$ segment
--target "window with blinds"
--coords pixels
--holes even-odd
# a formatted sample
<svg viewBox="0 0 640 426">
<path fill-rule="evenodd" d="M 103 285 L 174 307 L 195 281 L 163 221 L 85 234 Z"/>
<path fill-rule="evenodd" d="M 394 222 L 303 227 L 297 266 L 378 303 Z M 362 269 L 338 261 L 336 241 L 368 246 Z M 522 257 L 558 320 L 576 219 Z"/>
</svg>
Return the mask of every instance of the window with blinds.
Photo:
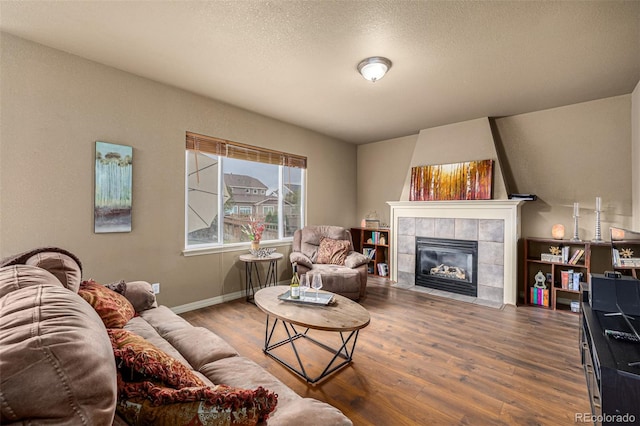
<svg viewBox="0 0 640 426">
<path fill-rule="evenodd" d="M 253 220 L 265 224 L 260 241 L 275 241 L 291 238 L 295 230 L 303 227 L 305 193 L 306 157 L 187 132 L 186 137 L 186 249 L 249 242 L 253 238 L 245 231 Z"/>
</svg>

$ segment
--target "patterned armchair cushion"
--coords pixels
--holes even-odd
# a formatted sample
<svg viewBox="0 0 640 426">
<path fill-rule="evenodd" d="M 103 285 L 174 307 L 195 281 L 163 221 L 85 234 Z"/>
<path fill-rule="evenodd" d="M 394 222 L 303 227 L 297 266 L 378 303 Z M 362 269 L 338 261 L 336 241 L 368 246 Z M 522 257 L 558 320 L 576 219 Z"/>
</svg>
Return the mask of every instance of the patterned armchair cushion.
<svg viewBox="0 0 640 426">
<path fill-rule="evenodd" d="M 325 237 L 337 240 L 348 240 L 352 251 L 350 232 L 345 228 L 337 226 L 319 225 L 315 226 L 311 225 L 303 228 L 300 232 L 300 251 L 309 258 L 310 258 L 313 263 L 317 263 L 317 259 L 318 249 L 322 239 Z"/>
<path fill-rule="evenodd" d="M 344 265 L 345 260 L 350 250 L 350 242 L 347 240 L 339 240 L 323 237 L 320 242 L 317 254 L 316 264 L 327 264 Z"/>
</svg>

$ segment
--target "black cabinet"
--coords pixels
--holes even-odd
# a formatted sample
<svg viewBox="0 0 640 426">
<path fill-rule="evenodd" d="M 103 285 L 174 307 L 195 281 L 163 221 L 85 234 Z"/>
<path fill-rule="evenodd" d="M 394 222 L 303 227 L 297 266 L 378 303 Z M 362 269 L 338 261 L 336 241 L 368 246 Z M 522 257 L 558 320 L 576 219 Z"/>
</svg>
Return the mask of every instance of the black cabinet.
<svg viewBox="0 0 640 426">
<path fill-rule="evenodd" d="M 588 303 L 588 299 L 583 296 L 581 306 L 580 346 L 582 354 L 582 358 L 591 404 L 593 419 L 597 425 L 632 424 L 640 424 L 640 343 L 636 343 L 616 340 L 604 334 L 605 329 L 618 330 L 624 331 L 627 327 L 622 318 L 599 311 L 592 310 Z"/>
</svg>

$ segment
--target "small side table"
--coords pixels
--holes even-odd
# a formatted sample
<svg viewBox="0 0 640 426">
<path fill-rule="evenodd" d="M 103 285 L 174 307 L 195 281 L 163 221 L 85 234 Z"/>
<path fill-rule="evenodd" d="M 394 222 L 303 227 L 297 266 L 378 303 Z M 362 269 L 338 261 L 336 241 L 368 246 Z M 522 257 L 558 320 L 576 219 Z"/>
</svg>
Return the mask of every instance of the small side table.
<svg viewBox="0 0 640 426">
<path fill-rule="evenodd" d="M 277 285 L 277 261 L 283 258 L 283 253 L 273 253 L 266 257 L 260 257 L 249 254 L 240 255 L 239 259 L 245 263 L 246 301 L 252 301 L 254 297 L 254 287 L 256 283 L 260 289 L 273 285 Z M 267 272 L 263 282 L 258 265 L 258 264 L 263 262 L 269 262 Z"/>
</svg>

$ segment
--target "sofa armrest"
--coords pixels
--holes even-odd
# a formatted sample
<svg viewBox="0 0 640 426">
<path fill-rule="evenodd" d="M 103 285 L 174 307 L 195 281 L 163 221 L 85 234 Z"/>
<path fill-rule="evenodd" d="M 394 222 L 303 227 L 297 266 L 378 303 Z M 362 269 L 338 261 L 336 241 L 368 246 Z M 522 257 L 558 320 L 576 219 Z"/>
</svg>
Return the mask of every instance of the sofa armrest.
<svg viewBox="0 0 640 426">
<path fill-rule="evenodd" d="M 364 264 L 368 263 L 370 259 L 366 256 L 362 254 L 355 251 L 351 251 L 345 260 L 345 266 L 353 269 Z"/>
<path fill-rule="evenodd" d="M 305 255 L 301 252 L 293 252 L 291 253 L 290 254 L 290 261 L 292 264 L 295 263 L 306 266 L 306 267 L 311 269 L 313 267 L 313 263 L 310 258 Z"/>
</svg>

